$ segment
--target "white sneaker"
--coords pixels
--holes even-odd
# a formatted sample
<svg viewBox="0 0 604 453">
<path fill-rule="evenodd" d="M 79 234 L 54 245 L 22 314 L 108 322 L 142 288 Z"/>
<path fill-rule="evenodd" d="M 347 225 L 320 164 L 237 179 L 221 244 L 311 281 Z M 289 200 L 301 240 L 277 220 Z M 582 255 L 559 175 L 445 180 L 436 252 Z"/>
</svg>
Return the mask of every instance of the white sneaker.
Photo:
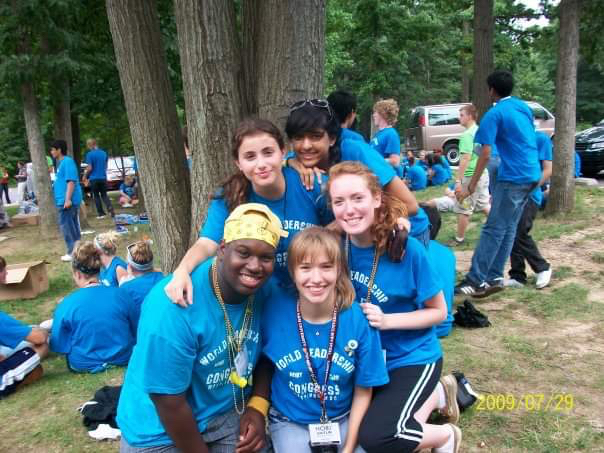
<svg viewBox="0 0 604 453">
<path fill-rule="evenodd" d="M 536 288 L 538 289 L 542 289 L 549 285 L 551 279 L 552 273 L 552 268 L 550 264 L 550 268 L 546 270 L 541 272 L 536 275 Z"/>
<path fill-rule="evenodd" d="M 72 256 L 70 254 L 66 254 L 60 257 L 61 261 L 66 262 L 71 262 L 72 260 Z"/>
<path fill-rule="evenodd" d="M 516 280 L 516 279 L 511 278 L 509 279 L 504 279 L 504 284 L 503 282 L 504 287 L 515 288 L 523 288 L 524 286 L 524 284 Z"/>
<path fill-rule="evenodd" d="M 100 215 L 102 216 L 97 216 L 96 219 L 100 219 L 98 220 L 103 219 L 107 216 L 103 215 Z"/>
<path fill-rule="evenodd" d="M 129 208 L 133 207 L 133 205 L 129 203 L 125 203 L 121 206 L 124 208 Z"/>
</svg>

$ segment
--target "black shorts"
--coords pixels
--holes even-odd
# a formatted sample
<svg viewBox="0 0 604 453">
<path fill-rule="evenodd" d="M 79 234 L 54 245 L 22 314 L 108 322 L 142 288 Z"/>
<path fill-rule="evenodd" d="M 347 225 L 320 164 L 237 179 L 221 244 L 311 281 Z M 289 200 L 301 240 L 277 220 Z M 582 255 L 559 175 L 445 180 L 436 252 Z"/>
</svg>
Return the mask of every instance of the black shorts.
<svg viewBox="0 0 604 453">
<path fill-rule="evenodd" d="M 27 347 L 16 352 L 0 362 L 0 398 L 6 396 L 15 391 L 18 384 L 32 371 L 40 364 L 40 357 L 31 347 Z"/>
</svg>

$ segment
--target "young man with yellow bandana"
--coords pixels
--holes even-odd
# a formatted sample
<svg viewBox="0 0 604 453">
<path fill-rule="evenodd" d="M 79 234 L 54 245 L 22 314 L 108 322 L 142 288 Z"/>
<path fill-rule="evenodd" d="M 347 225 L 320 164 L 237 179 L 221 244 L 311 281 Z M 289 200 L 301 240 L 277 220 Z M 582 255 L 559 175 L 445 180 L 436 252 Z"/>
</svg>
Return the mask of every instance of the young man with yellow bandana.
<svg viewBox="0 0 604 453">
<path fill-rule="evenodd" d="M 138 330 L 138 339 L 126 375 L 119 403 L 117 420 L 122 432 L 121 452 L 155 453 L 198 452 L 258 452 L 264 445 L 264 419 L 256 409 L 246 409 L 251 390 L 252 371 L 260 355 L 261 344 L 259 334 L 262 305 L 271 292 L 271 284 L 265 284 L 273 272 L 275 252 L 280 238 L 287 236 L 278 218 L 263 204 L 247 203 L 236 208 L 227 219 L 217 256 L 199 265 L 191 276 L 194 289 L 193 305 L 184 309 L 172 303 L 163 291 L 171 276 L 155 286 L 144 302 Z"/>
</svg>

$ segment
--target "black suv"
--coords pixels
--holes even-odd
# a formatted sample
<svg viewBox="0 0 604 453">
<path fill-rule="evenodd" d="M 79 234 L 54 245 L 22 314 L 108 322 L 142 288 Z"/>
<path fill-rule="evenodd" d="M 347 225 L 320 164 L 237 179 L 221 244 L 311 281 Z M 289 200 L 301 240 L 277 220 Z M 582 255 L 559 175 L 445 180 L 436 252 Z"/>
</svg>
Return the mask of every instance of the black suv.
<svg viewBox="0 0 604 453">
<path fill-rule="evenodd" d="M 575 148 L 581 159 L 581 172 L 586 176 L 594 176 L 604 169 L 604 119 L 593 127 L 576 134 L 576 143 Z"/>
</svg>

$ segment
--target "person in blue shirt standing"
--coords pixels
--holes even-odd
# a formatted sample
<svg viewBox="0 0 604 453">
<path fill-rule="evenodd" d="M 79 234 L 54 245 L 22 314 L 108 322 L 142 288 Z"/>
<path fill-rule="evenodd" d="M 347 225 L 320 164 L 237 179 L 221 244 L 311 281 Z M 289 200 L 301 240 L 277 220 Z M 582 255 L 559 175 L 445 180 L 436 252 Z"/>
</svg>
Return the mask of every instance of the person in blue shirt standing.
<svg viewBox="0 0 604 453">
<path fill-rule="evenodd" d="M 274 293 L 266 303 L 262 317 L 263 354 L 267 359 L 271 372 L 269 426 L 272 442 L 276 453 L 296 452 L 301 453 L 314 451 L 311 447 L 312 432 L 315 424 L 337 425 L 338 434 L 332 439 L 334 448 L 346 453 L 356 452 L 359 426 L 371 401 L 372 388 L 386 384 L 388 377 L 377 330 L 369 326 L 358 303 L 354 303 L 355 295 L 339 240 L 335 234 L 321 227 L 311 227 L 296 235 L 288 250 L 288 265 L 296 290 L 283 289 Z"/>
<path fill-rule="evenodd" d="M 170 277 L 157 284 L 143 303 L 136 346 L 126 373 L 117 411 L 117 421 L 122 433 L 121 452 L 137 453 L 194 451 L 199 452 L 238 451 L 245 452 L 258 451 L 264 444 L 265 419 L 250 396 L 252 372 L 261 353 L 260 323 L 263 304 L 270 296 L 274 285 L 269 281 L 274 267 L 276 249 L 280 238 L 287 236 L 277 216 L 266 206 L 258 203 L 246 203 L 234 209 L 225 222 L 223 236 L 216 257 L 208 260 L 197 267 L 191 276 L 194 289 L 193 304 L 185 308 L 173 304 L 163 290 Z"/>
<path fill-rule="evenodd" d="M 332 108 L 335 115 L 341 126 L 341 138 L 346 139 L 357 140 L 365 142 L 365 138 L 359 133 L 352 129 L 356 122 L 357 99 L 354 95 L 346 91 L 340 90 L 331 93 L 326 99 Z"/>
<path fill-rule="evenodd" d="M 552 273 L 552 266 L 544 259 L 539 250 L 536 243 L 530 234 L 533 224 L 542 202 L 543 194 L 541 186 L 549 180 L 552 172 L 552 146 L 551 139 L 544 133 L 536 130 L 536 136 L 539 153 L 539 159 L 542 170 L 541 178 L 538 186 L 531 192 L 530 197 L 525 206 L 519 221 L 513 246 L 510 257 L 511 267 L 509 274 L 510 278 L 504 281 L 504 286 L 515 287 L 523 287 L 527 281 L 527 276 L 525 272 L 525 260 L 536 275 L 536 289 L 543 289 L 549 284 Z"/>
<path fill-rule="evenodd" d="M 53 318 L 50 340 L 50 349 L 54 352 L 65 355 L 70 371 L 95 373 L 103 371 L 111 366 L 125 366 L 128 362 L 135 342 L 134 333 L 131 329 L 127 307 L 122 306 L 117 299 L 117 288 L 103 286 L 98 279 L 101 266 L 101 258 L 93 242 L 87 241 L 78 244 L 73 252 L 72 275 L 78 289 L 64 298 L 56 308 Z"/>
<path fill-rule="evenodd" d="M 377 389 L 360 428 L 359 437 L 360 445 L 369 453 L 392 451 L 410 452 L 428 448 L 437 453 L 458 452 L 461 439 L 461 430 L 453 424 L 436 425 L 426 422 L 432 411 L 442 410 L 454 424 L 460 415 L 456 399 L 457 385 L 454 376 L 446 376 L 439 382 L 442 366 L 442 351 L 434 328 L 446 318 L 447 312 L 441 281 L 430 264 L 425 248 L 413 237 L 406 239 L 405 232 L 396 228 L 397 218 L 405 214 L 405 208 L 399 201 L 383 193 L 375 176 L 361 163 L 344 162 L 331 168 L 327 188 L 336 220 L 346 237 L 345 244 L 352 281 L 362 309 L 371 326 L 379 329 L 390 379 L 388 384 Z"/>
<path fill-rule="evenodd" d="M 394 126 L 398 119 L 399 107 L 397 103 L 394 99 L 387 99 L 376 102 L 373 107 L 373 121 L 378 131 L 372 139 L 370 143 L 373 148 L 380 153 L 383 158 L 390 163 L 397 173 L 397 175 L 402 176 L 402 170 L 400 170 L 401 157 L 400 156 L 400 137 Z"/>
<path fill-rule="evenodd" d="M 193 294 L 189 275 L 197 265 L 215 254 L 223 235 L 224 223 L 230 212 L 242 203 L 250 202 L 261 203 L 269 207 L 279 218 L 290 236 L 279 243 L 276 255 L 275 277 L 284 285 L 290 285 L 291 281 L 287 269 L 287 246 L 295 234 L 307 227 L 319 225 L 323 223 L 321 187 L 318 181 L 313 184 L 312 190 L 306 191 L 296 170 L 282 165 L 285 154 L 285 142 L 278 128 L 270 121 L 259 119 L 246 119 L 238 127 L 232 140 L 232 156 L 239 171 L 228 178 L 211 198 L 206 218 L 196 242 L 189 250 L 176 269 L 172 280 L 166 287 L 167 294 L 175 302 L 184 305 L 192 300 Z"/>
<path fill-rule="evenodd" d="M 97 146 L 96 139 L 90 138 L 86 141 L 86 145 L 89 150 L 86 155 L 85 162 L 87 164 L 86 171 L 86 176 L 90 183 L 90 188 L 94 198 L 97 211 L 97 219 L 101 219 L 105 217 L 105 213 L 103 209 L 103 202 L 107 210 L 113 218 L 115 215 L 111 201 L 108 196 L 106 186 L 107 174 L 108 156 L 106 152 Z"/>
<path fill-rule="evenodd" d="M 163 277 L 162 273 L 153 270 L 153 254 L 149 241 L 138 241 L 127 246 L 127 272 L 120 267 L 117 270 L 118 277 L 120 284 L 117 296 L 120 303 L 129 308 L 129 317 L 135 337 L 137 332 L 141 309 L 144 299 L 151 290 Z M 127 274 L 119 278 L 120 273 Z"/>
<path fill-rule="evenodd" d="M 79 179 L 79 174 L 74 160 L 69 156 L 67 156 L 67 143 L 63 140 L 56 140 L 51 144 L 50 153 L 56 161 L 58 166 L 56 179 L 53 185 L 53 191 L 55 203 L 58 210 L 59 218 L 59 225 L 67 247 L 67 253 L 61 257 L 61 261 L 71 261 L 71 255 L 74 245 L 81 237 L 80 226 L 78 214 L 79 210 L 79 206 L 82 200 L 82 194 Z"/>
<path fill-rule="evenodd" d="M 102 285 L 115 287 L 119 286 L 118 268 L 122 268 L 124 271 L 127 270 L 127 263 L 120 257 L 116 255 L 118 243 L 117 239 L 119 236 L 116 232 L 110 231 L 108 232 L 99 234 L 94 239 L 94 244 L 98 251 L 101 259 L 102 266 L 100 271 L 99 280 Z"/>
<path fill-rule="evenodd" d="M 482 145 L 480 156 L 476 164 L 474 173 L 467 187 L 456 195 L 460 203 L 474 192 L 481 176 L 490 159 L 492 145 L 496 144 L 499 155 L 500 162 L 492 196 L 491 211 L 483 228 L 473 256 L 470 270 L 456 288 L 456 294 L 484 297 L 502 290 L 504 267 L 512 248 L 518 223 L 530 193 L 537 185 L 541 176 L 532 111 L 523 101 L 511 96 L 514 85 L 513 75 L 506 71 L 496 71 L 488 76 L 487 81 L 491 98 L 496 104 L 483 116 L 474 140 Z"/>
</svg>

